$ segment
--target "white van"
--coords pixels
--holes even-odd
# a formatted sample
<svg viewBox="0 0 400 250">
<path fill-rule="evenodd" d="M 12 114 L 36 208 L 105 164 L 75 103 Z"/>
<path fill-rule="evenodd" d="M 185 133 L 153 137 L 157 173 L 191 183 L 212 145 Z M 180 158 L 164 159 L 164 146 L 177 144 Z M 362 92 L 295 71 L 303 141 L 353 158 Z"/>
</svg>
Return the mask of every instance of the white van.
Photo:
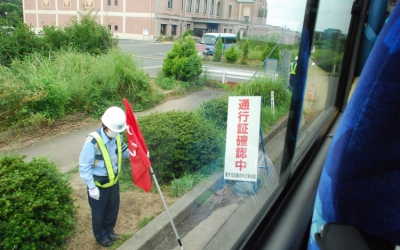
<svg viewBox="0 0 400 250">
<path fill-rule="evenodd" d="M 205 33 L 202 37 L 200 41 L 200 44 L 206 44 L 206 49 L 207 50 L 202 53 L 208 55 L 214 55 L 215 45 L 220 35 L 225 49 L 229 49 L 232 45 L 236 47 L 237 41 L 237 37 L 235 34 L 227 33 Z"/>
</svg>

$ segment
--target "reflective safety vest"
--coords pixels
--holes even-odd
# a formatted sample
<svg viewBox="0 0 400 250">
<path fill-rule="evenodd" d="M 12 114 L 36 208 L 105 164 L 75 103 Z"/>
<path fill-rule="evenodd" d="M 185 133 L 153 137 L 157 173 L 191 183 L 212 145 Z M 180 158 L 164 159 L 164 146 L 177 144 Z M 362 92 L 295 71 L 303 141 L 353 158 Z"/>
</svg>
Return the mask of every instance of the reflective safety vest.
<svg viewBox="0 0 400 250">
<path fill-rule="evenodd" d="M 290 65 L 291 71 L 290 69 L 290 74 L 296 74 L 296 72 L 297 62 L 292 62 Z"/>
<path fill-rule="evenodd" d="M 118 162 L 118 166 L 117 173 L 115 174 L 113 169 L 112 162 L 106 147 L 101 136 L 99 135 L 100 131 L 96 131 L 89 134 L 91 136 L 96 139 L 98 145 L 99 145 L 103 159 L 105 164 L 109 179 L 109 182 L 104 184 L 100 184 L 99 182 L 95 181 L 96 186 L 104 188 L 109 187 L 117 183 L 118 179 L 118 174 L 120 170 L 121 166 L 122 156 L 122 151 L 120 134 L 116 135 L 117 148 Z"/>
</svg>

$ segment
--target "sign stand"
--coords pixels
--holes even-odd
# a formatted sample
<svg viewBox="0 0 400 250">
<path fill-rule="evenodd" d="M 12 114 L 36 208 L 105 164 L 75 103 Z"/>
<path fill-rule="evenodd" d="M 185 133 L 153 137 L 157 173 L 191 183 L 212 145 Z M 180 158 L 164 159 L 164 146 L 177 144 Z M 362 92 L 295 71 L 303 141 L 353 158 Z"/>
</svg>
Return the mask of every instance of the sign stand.
<svg viewBox="0 0 400 250">
<path fill-rule="evenodd" d="M 264 140 L 262 134 L 262 129 L 260 125 L 260 136 L 262 147 L 264 160 L 265 166 L 258 166 L 258 168 L 262 168 L 266 169 L 266 174 L 268 175 L 269 173 L 267 160 L 265 148 L 264 144 Z M 222 182 L 220 188 L 221 189 L 225 187 L 226 183 L 225 176 L 223 176 Z M 254 191 L 257 192 L 258 190 L 258 181 L 254 182 Z"/>
</svg>

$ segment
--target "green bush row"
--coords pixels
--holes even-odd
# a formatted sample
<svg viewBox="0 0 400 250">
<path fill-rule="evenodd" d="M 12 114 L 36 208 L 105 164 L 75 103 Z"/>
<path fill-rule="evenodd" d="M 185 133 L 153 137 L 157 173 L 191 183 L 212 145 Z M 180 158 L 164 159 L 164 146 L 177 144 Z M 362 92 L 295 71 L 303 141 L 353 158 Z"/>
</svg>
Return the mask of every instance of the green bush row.
<svg viewBox="0 0 400 250">
<path fill-rule="evenodd" d="M 131 103 L 135 111 L 143 110 L 152 106 L 163 97 L 152 89 L 149 76 L 142 70 L 138 68 L 137 64 L 130 55 L 115 49 L 106 54 L 99 56 L 93 56 L 87 53 L 78 53 L 74 51 L 65 51 L 46 57 L 40 54 L 36 54 L 26 57 L 24 61 L 15 61 L 10 68 L 0 67 L 0 112 L 2 119 L 0 130 L 18 127 L 32 128 L 44 122 L 52 122 L 62 117 L 66 114 L 72 114 L 78 111 L 84 111 L 96 117 L 100 116 L 108 107 L 113 105 L 122 106 L 121 98 L 127 98 Z"/>
<path fill-rule="evenodd" d="M 47 56 L 51 52 L 69 49 L 90 54 L 99 55 L 107 52 L 118 45 L 118 40 L 112 37 L 112 33 L 105 27 L 95 21 L 96 17 L 90 12 L 81 14 L 79 22 L 76 17 L 70 19 L 70 24 L 64 28 L 53 26 L 44 26 L 43 31 L 39 37 L 25 23 L 19 23 L 11 33 L 3 29 L 0 29 L 0 59 L 0 65 L 6 66 L 10 66 L 13 60 L 23 60 L 25 56 L 35 53 L 39 53 Z"/>
</svg>

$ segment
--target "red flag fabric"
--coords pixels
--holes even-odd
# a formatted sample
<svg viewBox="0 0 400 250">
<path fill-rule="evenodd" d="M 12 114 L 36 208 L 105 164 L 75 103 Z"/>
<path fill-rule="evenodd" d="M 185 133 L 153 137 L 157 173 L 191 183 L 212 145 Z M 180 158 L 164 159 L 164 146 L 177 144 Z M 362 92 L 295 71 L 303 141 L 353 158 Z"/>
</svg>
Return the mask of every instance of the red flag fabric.
<svg viewBox="0 0 400 250">
<path fill-rule="evenodd" d="M 152 165 L 147 155 L 148 150 L 137 122 L 134 114 L 127 100 L 123 99 L 124 104 L 126 109 L 126 121 L 127 127 L 126 132 L 127 134 L 128 146 L 130 153 L 130 159 L 133 181 L 134 184 L 142 189 L 147 193 L 151 189 L 152 185 L 150 174 L 148 169 Z"/>
</svg>

